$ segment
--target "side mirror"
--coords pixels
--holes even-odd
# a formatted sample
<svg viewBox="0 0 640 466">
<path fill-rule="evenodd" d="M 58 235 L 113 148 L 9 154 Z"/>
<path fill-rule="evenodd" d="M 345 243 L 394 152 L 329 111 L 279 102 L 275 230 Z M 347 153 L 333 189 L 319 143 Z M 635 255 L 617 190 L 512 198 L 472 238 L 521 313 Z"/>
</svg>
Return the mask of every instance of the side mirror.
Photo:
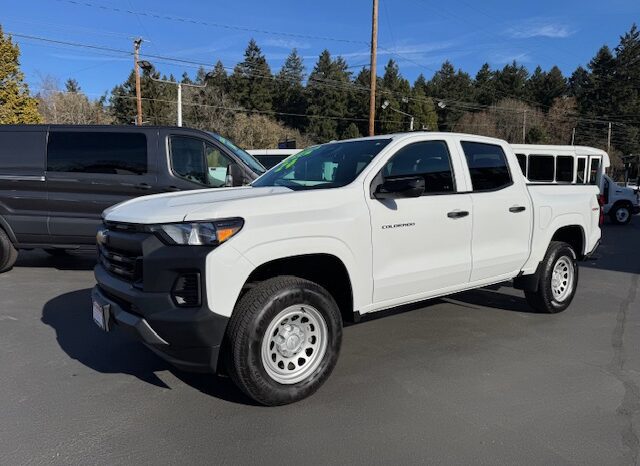
<svg viewBox="0 0 640 466">
<path fill-rule="evenodd" d="M 232 163 L 228 165 L 227 170 L 225 186 L 228 187 L 235 187 L 243 185 L 244 177 L 244 173 L 240 166 L 236 163 Z"/>
<path fill-rule="evenodd" d="M 420 197 L 425 191 L 425 182 L 423 177 L 413 176 L 409 176 L 405 177 L 386 179 L 377 188 L 374 195 L 377 199 L 388 199 L 405 198 Z"/>
</svg>

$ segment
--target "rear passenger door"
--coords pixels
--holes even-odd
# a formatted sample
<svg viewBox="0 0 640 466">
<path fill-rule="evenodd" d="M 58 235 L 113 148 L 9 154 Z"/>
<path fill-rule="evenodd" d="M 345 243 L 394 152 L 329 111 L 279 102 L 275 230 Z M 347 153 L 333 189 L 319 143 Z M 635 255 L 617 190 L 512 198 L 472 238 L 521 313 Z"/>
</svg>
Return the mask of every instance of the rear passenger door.
<svg viewBox="0 0 640 466">
<path fill-rule="evenodd" d="M 421 197 L 388 199 L 384 200 L 368 198 L 371 219 L 373 260 L 374 302 L 384 305 L 392 305 L 414 299 L 423 299 L 444 290 L 463 287 L 468 281 L 471 268 L 471 252 L 472 208 L 470 195 L 458 192 L 454 167 L 461 168 L 460 161 L 453 163 L 449 144 L 443 140 L 412 142 L 399 149 L 387 161 L 374 181 L 384 179 L 389 180 L 396 177 L 421 176 L 425 181 L 425 192 Z"/>
<path fill-rule="evenodd" d="M 49 194 L 49 229 L 53 241 L 62 244 L 94 244 L 97 229 L 101 223 L 101 214 L 106 208 L 131 198 L 156 192 L 156 174 L 154 160 L 150 155 L 155 153 L 156 138 L 143 132 L 131 131 L 63 130 L 51 130 L 49 136 L 47 158 L 47 186 Z"/>
<path fill-rule="evenodd" d="M 474 215 L 473 223 L 472 262 L 471 282 L 489 279 L 517 273 L 529 257 L 532 218 L 531 201 L 523 178 L 516 163 L 510 165 L 504 149 L 501 145 L 469 141 L 461 141 L 461 146 L 467 162 L 472 189 L 471 195 Z"/>
</svg>

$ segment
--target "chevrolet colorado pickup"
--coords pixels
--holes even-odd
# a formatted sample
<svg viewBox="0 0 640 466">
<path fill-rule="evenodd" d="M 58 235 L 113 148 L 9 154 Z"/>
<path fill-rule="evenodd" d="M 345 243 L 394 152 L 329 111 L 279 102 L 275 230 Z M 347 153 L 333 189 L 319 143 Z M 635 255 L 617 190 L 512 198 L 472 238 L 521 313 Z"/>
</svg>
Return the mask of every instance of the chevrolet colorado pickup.
<svg viewBox="0 0 640 466">
<path fill-rule="evenodd" d="M 185 370 L 225 373 L 251 398 L 268 406 L 294 402 L 312 394 L 327 380 L 338 359 L 344 321 L 357 321 L 364 315 L 439 296 L 509 280 L 524 293 L 531 306 L 539 312 L 556 313 L 569 307 L 579 280 L 577 262 L 589 256 L 599 244 L 601 209 L 596 185 L 528 184 L 508 143 L 497 139 L 463 134 L 414 132 L 334 142 L 309 148 L 286 159 L 246 187 L 161 194 L 130 200 L 105 210 L 103 227 L 98 233 L 99 262 L 95 269 L 97 284 L 92 293 L 94 321 L 104 330 L 128 330 L 164 359 Z"/>
</svg>

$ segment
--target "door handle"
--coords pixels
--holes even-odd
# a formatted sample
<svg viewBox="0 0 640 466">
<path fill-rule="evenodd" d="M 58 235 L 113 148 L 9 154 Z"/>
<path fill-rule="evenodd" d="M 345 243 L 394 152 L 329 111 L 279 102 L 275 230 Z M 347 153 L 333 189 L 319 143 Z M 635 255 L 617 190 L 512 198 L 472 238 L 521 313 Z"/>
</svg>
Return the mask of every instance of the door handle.
<svg viewBox="0 0 640 466">
<path fill-rule="evenodd" d="M 454 210 L 456 211 L 449 212 L 447 213 L 447 217 L 454 219 L 461 218 L 465 217 L 469 215 L 469 212 L 467 211 Z"/>
<path fill-rule="evenodd" d="M 510 212 L 515 213 L 521 212 L 526 210 L 526 207 L 522 206 L 513 206 L 509 208 L 509 210 Z"/>
<path fill-rule="evenodd" d="M 135 186 L 136 189 L 145 190 L 150 190 L 152 186 L 146 183 L 142 183 Z"/>
<path fill-rule="evenodd" d="M 169 187 L 165 187 L 165 191 L 170 192 L 174 192 L 181 191 L 181 189 L 175 186 L 167 186 Z"/>
</svg>

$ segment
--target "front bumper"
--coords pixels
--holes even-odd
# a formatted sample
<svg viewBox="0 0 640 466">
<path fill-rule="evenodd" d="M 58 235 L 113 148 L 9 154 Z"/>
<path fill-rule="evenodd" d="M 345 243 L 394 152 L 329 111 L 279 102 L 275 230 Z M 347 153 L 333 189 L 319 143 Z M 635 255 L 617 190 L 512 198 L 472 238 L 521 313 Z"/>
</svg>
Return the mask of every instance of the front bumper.
<svg viewBox="0 0 640 466">
<path fill-rule="evenodd" d="M 214 312 L 210 309 L 206 299 L 205 276 L 206 257 L 212 250 L 204 248 L 164 246 L 154 235 L 144 239 L 142 262 L 145 266 L 143 283 L 131 283 L 111 273 L 100 262 L 94 270 L 97 283 L 92 292 L 92 297 L 100 305 L 105 307 L 110 330 L 120 330 L 129 333 L 171 364 L 183 370 L 195 372 L 217 372 L 220 349 L 229 319 Z M 172 296 L 172 289 L 176 280 L 185 272 L 199 272 L 202 301 L 197 307 L 183 307 L 178 305 Z"/>
</svg>

